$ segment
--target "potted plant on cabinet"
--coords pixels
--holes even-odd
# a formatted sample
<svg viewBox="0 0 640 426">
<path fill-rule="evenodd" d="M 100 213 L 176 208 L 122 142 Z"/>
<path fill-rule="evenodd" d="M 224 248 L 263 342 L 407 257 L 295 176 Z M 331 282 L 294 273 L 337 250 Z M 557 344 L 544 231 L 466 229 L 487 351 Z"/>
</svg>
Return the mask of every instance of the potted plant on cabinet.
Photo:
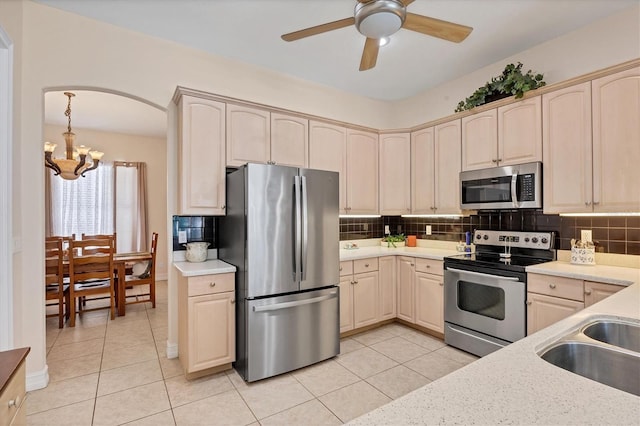
<svg viewBox="0 0 640 426">
<path fill-rule="evenodd" d="M 400 234 L 396 235 L 388 235 L 381 239 L 381 246 L 391 248 L 404 247 L 405 245 L 405 238 L 404 234 Z"/>
</svg>

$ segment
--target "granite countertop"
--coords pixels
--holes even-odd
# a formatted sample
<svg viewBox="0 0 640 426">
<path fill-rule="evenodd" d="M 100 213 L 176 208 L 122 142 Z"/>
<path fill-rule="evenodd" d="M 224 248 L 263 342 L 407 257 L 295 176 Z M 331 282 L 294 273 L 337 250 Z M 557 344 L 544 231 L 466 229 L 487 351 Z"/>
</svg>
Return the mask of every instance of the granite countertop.
<svg viewBox="0 0 640 426">
<path fill-rule="evenodd" d="M 544 329 L 472 363 L 448 375 L 383 406 L 352 421 L 352 425 L 429 424 L 544 424 L 548 425 L 567 424 L 617 425 L 626 424 L 638 425 L 640 417 L 640 397 L 599 383 L 559 368 L 541 359 L 538 352 L 567 334 L 598 318 L 627 318 L 640 324 L 640 276 L 636 275 L 633 282 L 625 282 L 629 286 L 604 300 Z M 562 268 L 566 266 L 560 265 L 551 268 Z M 598 281 L 605 277 L 598 275 Z"/>
<path fill-rule="evenodd" d="M 218 259 L 211 259 L 203 262 L 196 262 L 178 261 L 173 263 L 174 267 L 180 272 L 183 277 L 199 276 L 204 275 L 230 273 L 236 273 L 236 267 Z"/>
<path fill-rule="evenodd" d="M 463 254 L 455 250 L 451 250 L 438 248 L 416 247 L 407 247 L 389 248 L 378 246 L 367 246 L 354 249 L 340 249 L 340 260 L 344 261 L 375 257 L 392 256 L 398 255 L 403 256 L 416 257 L 439 260 L 443 260 L 444 257 Z"/>
<path fill-rule="evenodd" d="M 627 286 L 634 282 L 640 282 L 640 269 L 605 265 L 577 265 L 561 261 L 555 261 L 526 267 L 527 273 L 533 273 L 558 276 L 585 280 L 589 280 L 606 283 Z"/>
</svg>

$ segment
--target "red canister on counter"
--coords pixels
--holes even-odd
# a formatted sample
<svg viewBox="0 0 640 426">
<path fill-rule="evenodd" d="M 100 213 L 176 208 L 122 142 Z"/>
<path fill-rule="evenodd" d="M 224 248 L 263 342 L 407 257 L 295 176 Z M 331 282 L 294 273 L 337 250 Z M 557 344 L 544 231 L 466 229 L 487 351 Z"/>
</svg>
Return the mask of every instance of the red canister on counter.
<svg viewBox="0 0 640 426">
<path fill-rule="evenodd" d="M 416 247 L 416 242 L 417 242 L 416 238 L 418 238 L 414 235 L 408 235 L 407 238 L 407 246 L 410 247 Z"/>
</svg>

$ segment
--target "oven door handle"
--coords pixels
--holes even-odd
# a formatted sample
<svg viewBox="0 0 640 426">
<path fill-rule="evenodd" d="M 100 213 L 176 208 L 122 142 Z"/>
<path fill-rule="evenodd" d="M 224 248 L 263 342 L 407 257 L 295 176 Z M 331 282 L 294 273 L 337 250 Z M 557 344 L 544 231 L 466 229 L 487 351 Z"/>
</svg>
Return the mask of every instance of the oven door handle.
<svg viewBox="0 0 640 426">
<path fill-rule="evenodd" d="M 519 281 L 521 280 L 517 277 L 510 277 L 494 275 L 477 272 L 470 271 L 457 269 L 453 268 L 447 268 L 448 271 L 465 274 L 469 274 L 475 276 L 497 279 L 502 280 L 515 281 Z"/>
</svg>

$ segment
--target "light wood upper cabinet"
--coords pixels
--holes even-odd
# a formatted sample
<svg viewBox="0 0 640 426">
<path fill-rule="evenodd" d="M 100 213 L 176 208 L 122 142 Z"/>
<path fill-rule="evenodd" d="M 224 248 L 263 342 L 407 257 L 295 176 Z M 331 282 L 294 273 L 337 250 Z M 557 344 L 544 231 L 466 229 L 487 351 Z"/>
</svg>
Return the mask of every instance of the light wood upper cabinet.
<svg viewBox="0 0 640 426">
<path fill-rule="evenodd" d="M 498 156 L 497 113 L 497 108 L 486 111 L 462 118 L 461 122 L 462 130 L 462 170 L 471 170 L 487 168 L 496 166 Z"/>
<path fill-rule="evenodd" d="M 460 183 L 459 174 L 461 170 L 461 122 L 459 119 L 435 126 L 434 131 L 434 208 L 433 212 L 437 214 L 460 214 Z"/>
<path fill-rule="evenodd" d="M 309 143 L 308 120 L 284 114 L 271 112 L 271 162 L 280 165 L 308 168 L 308 151 Z"/>
<path fill-rule="evenodd" d="M 541 97 L 537 96 L 516 103 L 499 107 L 497 111 L 498 119 L 498 152 L 497 165 L 502 166 L 519 164 L 537 161 L 542 161 L 542 126 Z"/>
<path fill-rule="evenodd" d="M 309 167 L 315 169 L 334 171 L 339 173 L 339 192 L 340 196 L 339 205 L 340 214 L 344 214 L 348 213 L 347 206 L 347 132 L 346 128 L 312 120 L 309 123 Z"/>
<path fill-rule="evenodd" d="M 224 103 L 183 95 L 180 99 L 178 106 L 179 147 L 178 154 L 179 204 L 178 208 L 179 214 L 190 215 L 225 215 L 225 107 Z"/>
<path fill-rule="evenodd" d="M 411 205 L 413 214 L 432 214 L 434 202 L 434 179 L 435 173 L 434 150 L 434 128 L 431 127 L 411 133 Z"/>
<path fill-rule="evenodd" d="M 424 273 L 420 272 L 416 272 L 415 277 L 415 322 L 419 325 L 444 334 L 444 297 L 443 276 Z"/>
<path fill-rule="evenodd" d="M 400 133 L 396 134 L 383 134 L 379 136 L 379 166 L 380 208 L 380 215 L 399 215 L 411 213 L 411 139 L 409 133 Z"/>
<path fill-rule="evenodd" d="M 544 200 L 543 204 L 545 213 L 591 212 L 592 184 L 591 83 L 587 82 L 542 95 L 543 125 L 543 160 Z"/>
<path fill-rule="evenodd" d="M 230 104 L 227 104 L 227 113 L 226 117 L 227 129 L 226 141 L 227 151 L 227 166 L 237 167 L 250 162 L 255 163 L 267 163 L 271 159 L 270 142 L 270 129 L 271 121 L 269 111 Z"/>
<path fill-rule="evenodd" d="M 348 214 L 379 214 L 378 201 L 378 135 L 373 133 L 348 129 L 347 134 L 347 206 Z"/>
<path fill-rule="evenodd" d="M 607 76 L 592 81 L 593 145 L 593 198 L 594 212 L 640 212 L 640 179 L 634 175 L 640 161 L 640 67 Z"/>
<path fill-rule="evenodd" d="M 379 285 L 380 293 L 379 297 L 380 305 L 380 320 L 392 319 L 396 317 L 396 256 L 389 256 L 379 258 Z"/>
<path fill-rule="evenodd" d="M 397 283 L 397 317 L 411 323 L 415 323 L 414 299 L 415 301 L 415 259 L 411 257 L 399 256 L 397 262 L 398 262 Z"/>
</svg>

